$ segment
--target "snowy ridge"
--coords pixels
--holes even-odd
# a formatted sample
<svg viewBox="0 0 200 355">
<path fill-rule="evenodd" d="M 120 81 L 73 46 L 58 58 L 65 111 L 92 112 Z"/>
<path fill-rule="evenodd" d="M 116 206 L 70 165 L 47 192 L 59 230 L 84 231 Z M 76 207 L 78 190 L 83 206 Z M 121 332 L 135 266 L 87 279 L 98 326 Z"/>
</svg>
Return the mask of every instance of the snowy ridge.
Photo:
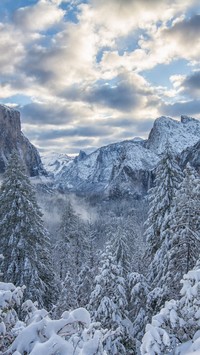
<svg viewBox="0 0 200 355">
<path fill-rule="evenodd" d="M 173 120 L 172 118 L 162 116 L 156 120 L 147 140 L 138 139 L 138 138 L 108 145 L 100 148 L 88 155 L 81 151 L 79 155 L 73 160 L 63 155 L 53 156 L 53 160 L 49 160 L 43 161 L 47 170 L 53 173 L 57 184 L 65 189 L 70 189 L 74 191 L 91 191 L 95 192 L 106 191 L 115 187 L 120 187 L 137 192 L 142 193 L 146 190 L 149 179 L 149 175 L 159 161 L 162 154 L 166 149 L 166 145 L 169 145 L 171 149 L 175 154 L 179 154 L 186 149 L 195 145 L 200 139 L 200 121 L 186 116 L 182 116 L 180 121 Z"/>
<path fill-rule="evenodd" d="M 65 154 L 53 152 L 47 155 L 42 155 L 41 157 L 43 165 L 46 171 L 51 174 L 55 175 L 60 173 L 61 169 L 74 159 Z"/>
</svg>

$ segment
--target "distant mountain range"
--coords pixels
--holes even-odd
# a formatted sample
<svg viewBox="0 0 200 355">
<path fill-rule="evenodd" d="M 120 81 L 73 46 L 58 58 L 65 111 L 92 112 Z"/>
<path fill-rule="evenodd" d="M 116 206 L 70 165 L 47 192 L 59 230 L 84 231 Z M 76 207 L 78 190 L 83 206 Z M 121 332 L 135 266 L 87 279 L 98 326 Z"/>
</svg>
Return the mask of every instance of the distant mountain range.
<svg viewBox="0 0 200 355">
<path fill-rule="evenodd" d="M 48 175 L 50 178 L 54 187 L 66 191 L 70 191 L 79 194 L 95 195 L 109 197 L 130 196 L 136 198 L 142 197 L 147 191 L 152 182 L 153 175 L 152 172 L 165 151 L 167 144 L 178 157 L 181 165 L 184 166 L 189 160 L 196 169 L 200 171 L 200 121 L 196 119 L 186 116 L 181 116 L 181 121 L 172 120 L 172 118 L 163 116 L 155 120 L 153 127 L 147 140 L 136 137 L 131 140 L 112 144 L 100 148 L 88 155 L 81 150 L 77 157 L 72 158 L 64 154 L 51 153 L 42 157 L 42 161 L 37 150 L 21 132 L 20 113 L 14 110 L 0 104 L 0 173 L 4 172 L 6 162 L 10 154 L 13 149 L 17 150 L 26 164 L 29 175 L 34 176 Z"/>
<path fill-rule="evenodd" d="M 55 185 L 63 190 L 69 190 L 81 194 L 94 194 L 106 196 L 114 196 L 125 195 L 139 198 L 145 194 L 152 181 L 152 171 L 164 153 L 167 145 L 179 158 L 182 165 L 189 161 L 198 169 L 200 165 L 200 121 L 196 119 L 186 116 L 181 116 L 181 121 L 176 121 L 169 117 L 161 117 L 155 120 L 153 127 L 147 140 L 135 139 L 112 144 L 98 149 L 92 153 L 87 155 L 81 151 L 79 155 L 75 159 L 71 159 L 65 155 L 53 155 L 52 160 L 46 157 L 43 161 L 45 165 L 46 170 L 53 174 Z"/>
</svg>

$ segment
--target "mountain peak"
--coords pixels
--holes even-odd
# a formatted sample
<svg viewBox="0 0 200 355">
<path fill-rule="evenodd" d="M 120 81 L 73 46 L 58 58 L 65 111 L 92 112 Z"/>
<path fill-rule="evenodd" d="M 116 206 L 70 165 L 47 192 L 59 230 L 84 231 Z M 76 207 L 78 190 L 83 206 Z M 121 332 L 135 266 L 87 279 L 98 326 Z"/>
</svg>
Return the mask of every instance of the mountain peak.
<svg viewBox="0 0 200 355">
<path fill-rule="evenodd" d="M 192 117 L 185 115 L 181 115 L 181 123 L 186 124 L 190 122 L 196 122 L 197 121 L 198 123 L 198 120 Z"/>
<path fill-rule="evenodd" d="M 147 143 L 147 147 L 153 151 L 158 154 L 162 154 L 165 150 L 167 143 L 171 146 L 174 153 L 178 154 L 188 147 L 193 146 L 200 138 L 200 121 L 196 119 L 186 116 L 181 116 L 181 121 L 178 121 L 166 116 L 161 116 L 155 120 L 153 127 L 149 135 Z"/>
</svg>

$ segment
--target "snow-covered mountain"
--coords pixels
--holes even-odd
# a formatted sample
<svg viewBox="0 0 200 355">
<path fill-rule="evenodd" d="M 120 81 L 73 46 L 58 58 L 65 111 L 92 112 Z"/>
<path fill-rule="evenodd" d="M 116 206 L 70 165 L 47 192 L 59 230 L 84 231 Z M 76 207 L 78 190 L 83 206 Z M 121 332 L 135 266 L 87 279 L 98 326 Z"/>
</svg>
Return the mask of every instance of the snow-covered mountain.
<svg viewBox="0 0 200 355">
<path fill-rule="evenodd" d="M 188 149 L 192 150 L 192 148 L 200 139 L 200 121 L 186 116 L 181 116 L 181 121 L 176 121 L 169 117 L 161 117 L 155 120 L 154 125 L 147 140 L 136 139 L 108 145 L 100 148 L 88 155 L 81 151 L 78 157 L 72 160 L 67 159 L 63 161 L 63 156 L 56 158 L 57 163 L 45 163 L 46 170 L 50 170 L 49 167 L 58 167 L 53 171 L 56 185 L 65 190 L 68 189 L 75 192 L 82 193 L 100 194 L 104 193 L 104 195 L 130 194 L 136 197 L 143 195 L 147 190 L 152 179 L 152 171 L 158 162 L 166 148 L 168 144 L 175 154 L 179 155 L 184 151 Z"/>
<path fill-rule="evenodd" d="M 5 165 L 9 157 L 10 153 L 14 150 L 18 151 L 24 162 L 31 177 L 32 176 L 37 176 L 40 174 L 44 174 L 45 172 L 42 166 L 41 160 L 39 154 L 37 150 L 23 134 L 21 130 L 20 113 L 16 110 L 0 104 L 0 173 L 3 173 L 5 169 Z"/>
<path fill-rule="evenodd" d="M 66 167 L 68 163 L 72 161 L 73 159 L 73 158 L 63 153 L 59 153 L 53 152 L 51 153 L 46 155 L 42 155 L 41 157 L 43 165 L 46 171 L 54 176 L 58 174 L 59 174 L 63 167 Z"/>
<path fill-rule="evenodd" d="M 155 120 L 154 125 L 149 135 L 147 143 L 147 148 L 148 148 L 158 154 L 162 154 L 165 149 L 167 143 L 175 153 L 179 154 L 188 147 L 190 147 L 197 143 L 200 138 L 200 121 L 196 119 L 187 116 L 181 115 L 181 121 L 177 121 L 172 119 L 173 118 L 163 116 Z"/>
</svg>

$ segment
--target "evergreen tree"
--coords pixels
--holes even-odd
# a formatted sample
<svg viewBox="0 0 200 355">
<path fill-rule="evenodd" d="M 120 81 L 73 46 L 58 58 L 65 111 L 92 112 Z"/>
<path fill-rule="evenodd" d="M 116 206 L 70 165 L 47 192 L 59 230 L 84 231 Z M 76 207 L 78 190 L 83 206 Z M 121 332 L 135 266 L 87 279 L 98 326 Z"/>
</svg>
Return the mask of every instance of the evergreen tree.
<svg viewBox="0 0 200 355">
<path fill-rule="evenodd" d="M 125 280 L 122 275 L 122 269 L 116 262 L 116 260 L 111 251 L 112 250 L 111 245 L 107 243 L 105 251 L 102 255 L 101 264 L 98 275 L 95 280 L 96 284 L 95 288 L 91 295 L 90 306 L 94 321 L 100 322 L 105 329 L 116 331 L 116 333 L 107 347 L 108 354 L 131 354 L 133 350 L 133 340 L 131 334 L 132 326 L 130 321 L 127 316 L 127 300 L 125 286 Z"/>
<path fill-rule="evenodd" d="M 77 285 L 77 289 L 78 301 L 79 307 L 84 307 L 88 306 L 90 298 L 91 293 L 94 288 L 94 281 L 97 270 L 98 261 L 98 257 L 95 249 L 96 237 L 96 236 L 93 224 L 90 222 L 86 224 L 85 248 L 84 257 L 84 262 L 82 265 L 80 272 L 78 276 Z"/>
<path fill-rule="evenodd" d="M 167 266 L 163 279 L 161 280 L 162 284 L 166 286 L 168 292 L 169 298 L 177 298 L 180 288 L 180 281 L 184 274 L 194 267 L 199 255 L 200 241 L 200 185 L 200 180 L 196 173 L 189 164 L 184 171 L 185 176 L 178 189 L 174 201 L 174 205 L 168 220 L 168 229 L 170 230 L 165 232 L 170 236 L 168 251 L 165 257 Z"/>
<path fill-rule="evenodd" d="M 2 268 L 5 282 L 12 282 L 18 286 L 26 285 L 25 296 L 36 301 L 42 306 L 44 304 L 48 307 L 52 301 L 52 293 L 54 289 L 53 283 L 54 279 L 49 251 L 50 243 L 46 231 L 43 226 L 42 215 L 37 204 L 35 193 L 29 179 L 26 174 L 25 169 L 18 155 L 14 152 L 11 156 L 4 177 L 0 192 L 0 250 L 4 257 Z"/>
<path fill-rule="evenodd" d="M 181 296 L 180 300 L 171 300 L 165 304 L 165 305 L 158 314 L 153 317 L 151 324 L 147 324 L 146 328 L 146 332 L 143 338 L 141 349 L 141 355 L 176 354 L 188 354 L 199 353 L 199 344 L 200 340 L 199 335 L 199 330 L 200 314 L 199 310 L 200 300 L 200 269 L 195 268 L 187 273 L 183 278 L 182 282 Z M 181 345 L 188 342 L 187 346 L 182 348 L 183 352 L 181 352 Z"/>
<path fill-rule="evenodd" d="M 148 316 L 148 307 L 149 299 L 150 287 L 146 279 L 143 275 L 136 272 L 134 272 L 128 275 L 129 287 L 130 296 L 129 309 L 129 317 L 133 323 L 133 333 L 135 338 L 139 341 L 141 341 L 141 339 L 144 334 L 144 332 L 147 321 L 149 321 Z"/>
<path fill-rule="evenodd" d="M 131 257 L 130 259 L 130 254 L 129 250 L 130 250 L 128 243 L 126 232 L 126 230 L 121 228 L 120 226 L 117 226 L 117 230 L 115 234 L 112 238 L 112 245 L 113 253 L 116 259 L 117 264 L 121 267 L 123 272 L 123 275 L 125 278 L 130 270 L 130 263 Z"/>
<path fill-rule="evenodd" d="M 166 256 L 169 250 L 170 246 L 171 232 L 169 226 L 169 217 L 171 214 L 177 189 L 178 189 L 183 176 L 182 172 L 180 169 L 176 160 L 167 147 L 167 151 L 163 158 L 159 163 L 155 171 L 156 175 L 155 181 L 155 185 L 149 192 L 149 202 L 150 206 L 146 226 L 147 228 L 145 234 L 148 246 L 147 248 L 147 252 L 150 262 L 147 273 L 147 279 L 150 286 L 151 284 L 151 291 L 149 294 L 147 314 L 147 318 L 151 318 L 153 314 L 157 312 L 167 299 L 167 294 L 165 286 L 165 277 L 168 264 L 168 260 Z"/>
<path fill-rule="evenodd" d="M 81 220 L 79 216 L 74 212 L 71 202 L 67 201 L 62 217 L 61 221 L 61 225 L 59 231 L 59 238 L 57 243 L 55 249 L 59 258 L 58 260 L 59 264 L 59 272 L 61 280 L 64 280 L 69 270 L 70 274 L 76 284 L 83 262 L 84 258 L 85 244 L 85 231 L 84 224 Z"/>
<path fill-rule="evenodd" d="M 167 266 L 167 261 L 165 257 L 169 247 L 169 242 L 170 236 L 168 222 L 173 205 L 175 195 L 183 175 L 175 159 L 169 151 L 169 148 L 165 155 L 156 168 L 155 186 L 150 190 L 149 195 L 150 207 L 146 224 L 147 228 L 145 234 L 148 245 L 148 253 L 151 262 L 148 271 L 148 279 L 152 286 L 152 288 L 157 287 L 162 287 L 160 282 Z M 164 303 L 165 298 L 163 300 Z"/>
<path fill-rule="evenodd" d="M 63 283 L 62 282 L 62 287 L 61 292 L 55 307 L 54 313 L 56 318 L 58 318 L 66 311 L 70 311 L 76 308 L 77 308 L 77 299 L 76 288 L 72 278 L 69 272 L 68 272 Z"/>
<path fill-rule="evenodd" d="M 166 221 L 170 213 L 176 189 L 177 189 L 182 177 L 182 173 L 178 165 L 176 160 L 171 153 L 168 147 L 166 153 L 159 163 L 155 170 L 155 176 L 154 187 L 149 190 L 148 201 L 149 199 L 149 209 L 148 216 L 147 220 L 145 224 L 146 227 L 145 236 L 148 243 L 148 252 L 151 262 L 159 249 L 163 241 L 163 232 L 166 228 Z"/>
</svg>

